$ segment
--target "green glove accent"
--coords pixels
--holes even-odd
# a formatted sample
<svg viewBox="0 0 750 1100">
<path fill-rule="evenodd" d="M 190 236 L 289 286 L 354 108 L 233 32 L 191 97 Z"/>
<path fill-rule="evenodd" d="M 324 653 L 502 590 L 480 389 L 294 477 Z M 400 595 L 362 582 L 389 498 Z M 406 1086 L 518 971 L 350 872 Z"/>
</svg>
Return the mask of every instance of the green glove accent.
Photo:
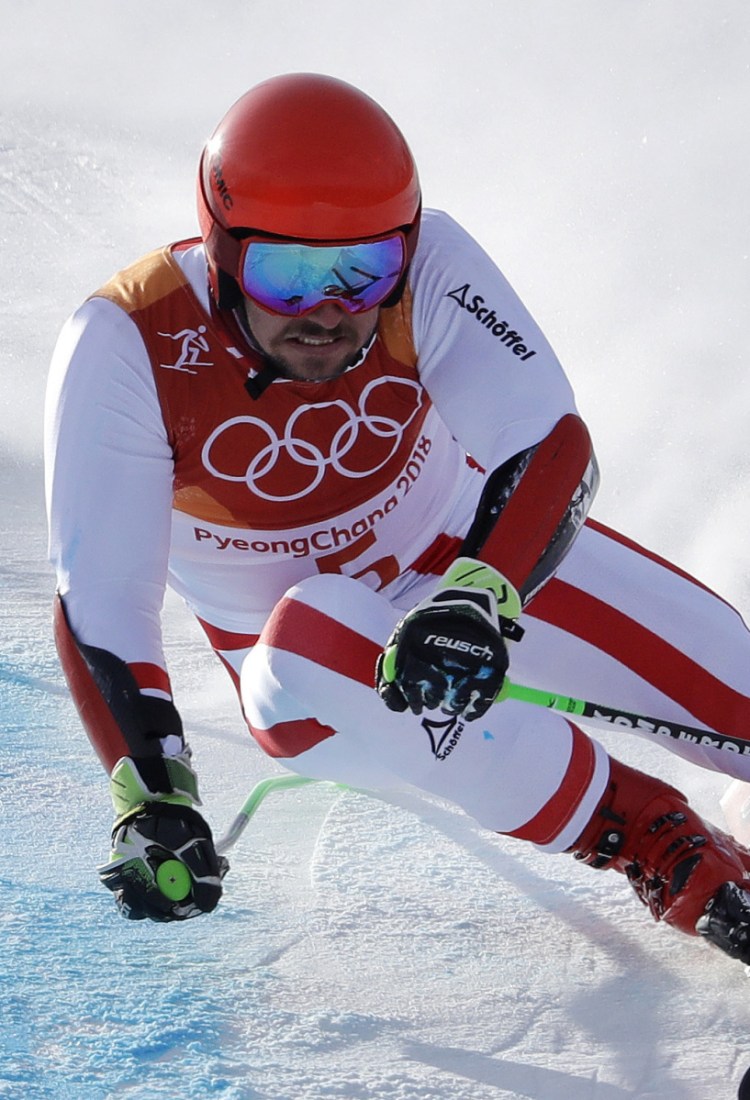
<svg viewBox="0 0 750 1100">
<path fill-rule="evenodd" d="M 396 678 L 396 665 L 398 650 L 397 645 L 392 645 L 384 650 L 379 668 L 379 674 L 386 683 L 393 683 Z"/>
<path fill-rule="evenodd" d="M 147 786 L 132 758 L 124 757 L 117 762 L 110 776 L 110 792 L 116 816 L 115 826 L 125 817 L 129 816 L 149 802 L 163 802 L 190 807 L 201 804 L 198 794 L 197 776 L 188 762 L 189 756 L 186 752 L 179 756 L 163 758 L 171 788 L 167 791 L 153 791 Z"/>
<path fill-rule="evenodd" d="M 189 870 L 180 860 L 170 859 L 161 864 L 156 872 L 156 883 L 159 889 L 169 900 L 177 902 L 182 901 L 186 898 L 192 887 L 192 881 Z"/>
<path fill-rule="evenodd" d="M 455 560 L 440 580 L 438 590 L 453 588 L 474 588 L 492 591 L 497 598 L 499 616 L 509 619 L 516 619 L 521 614 L 522 606 L 520 597 L 514 586 L 500 573 L 491 566 L 472 558 L 462 557 Z"/>
</svg>

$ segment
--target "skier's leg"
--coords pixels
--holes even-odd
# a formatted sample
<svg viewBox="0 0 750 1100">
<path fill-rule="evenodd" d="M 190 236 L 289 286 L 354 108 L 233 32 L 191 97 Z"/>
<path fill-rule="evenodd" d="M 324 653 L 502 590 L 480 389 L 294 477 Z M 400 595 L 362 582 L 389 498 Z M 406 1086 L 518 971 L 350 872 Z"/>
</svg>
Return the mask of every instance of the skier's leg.
<svg viewBox="0 0 750 1100">
<path fill-rule="evenodd" d="M 344 577 L 330 576 L 307 580 L 282 599 L 244 665 L 241 678 L 243 703 L 253 733 L 264 749 L 300 773 L 366 787 L 387 787 L 407 783 L 450 800 L 490 829 L 530 841 L 550 852 L 572 850 L 594 866 L 611 866 L 626 873 L 653 915 L 691 934 L 698 930 L 728 953 L 750 961 L 750 906 L 742 885 L 750 880 L 750 855 L 696 815 L 679 792 L 614 760 L 574 726 L 550 711 L 506 701 L 476 723 L 394 713 L 384 707 L 373 689 L 373 666 L 398 614 L 381 597 Z"/>
<path fill-rule="evenodd" d="M 578 838 L 598 803 L 607 782 L 608 766 L 606 752 L 558 713 L 510 701 L 494 708 L 479 721 L 468 723 L 436 713 L 423 716 L 389 711 L 374 690 L 375 662 L 399 615 L 386 600 L 357 582 L 341 575 L 323 575 L 305 580 L 280 601 L 242 668 L 242 703 L 254 737 L 268 753 L 302 774 L 375 789 L 409 785 L 452 801 L 487 828 L 528 839 L 552 851 L 564 851 Z"/>
<path fill-rule="evenodd" d="M 749 742 L 747 755 L 665 737 L 660 743 L 696 764 L 750 780 L 750 633 L 735 609 L 687 575 L 598 524 L 588 523 L 556 576 L 531 602 L 522 618 L 527 634 L 513 653 L 510 675 L 517 681 L 630 711 L 715 730 Z"/>
</svg>

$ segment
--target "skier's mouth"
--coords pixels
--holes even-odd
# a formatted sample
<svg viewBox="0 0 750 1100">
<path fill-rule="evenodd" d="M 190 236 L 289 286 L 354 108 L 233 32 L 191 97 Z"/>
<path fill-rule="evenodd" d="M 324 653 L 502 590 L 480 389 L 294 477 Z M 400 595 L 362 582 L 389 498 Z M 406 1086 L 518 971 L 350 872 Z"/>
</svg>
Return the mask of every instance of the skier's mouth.
<svg viewBox="0 0 750 1100">
<path fill-rule="evenodd" d="M 302 334 L 298 334 L 287 338 L 308 347 L 321 347 L 330 345 L 338 341 L 341 337 L 332 335 L 321 336 L 317 336 Z"/>
</svg>

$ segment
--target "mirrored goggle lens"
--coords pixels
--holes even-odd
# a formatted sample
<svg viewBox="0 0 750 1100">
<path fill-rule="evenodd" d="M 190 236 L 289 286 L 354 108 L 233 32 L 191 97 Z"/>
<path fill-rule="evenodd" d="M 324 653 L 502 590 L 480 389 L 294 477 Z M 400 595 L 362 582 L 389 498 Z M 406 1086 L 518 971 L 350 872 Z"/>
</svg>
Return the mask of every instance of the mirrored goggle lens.
<svg viewBox="0 0 750 1100">
<path fill-rule="evenodd" d="M 329 300 L 336 301 L 353 314 L 373 308 L 383 302 L 396 286 L 404 268 L 405 248 L 402 236 L 396 235 L 382 240 L 343 245 L 311 245 L 283 242 L 249 241 L 246 247 L 241 268 L 242 287 L 247 295 L 269 311 L 286 315 L 300 315 Z"/>
</svg>

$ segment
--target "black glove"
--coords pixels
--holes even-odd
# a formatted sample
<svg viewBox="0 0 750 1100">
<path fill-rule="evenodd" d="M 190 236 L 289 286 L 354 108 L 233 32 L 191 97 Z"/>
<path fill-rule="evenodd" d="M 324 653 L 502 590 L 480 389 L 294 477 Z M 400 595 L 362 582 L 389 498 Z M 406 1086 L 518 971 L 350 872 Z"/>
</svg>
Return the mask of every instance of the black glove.
<svg viewBox="0 0 750 1100">
<path fill-rule="evenodd" d="M 102 885 L 114 892 L 119 910 L 128 919 L 138 920 L 147 918 L 157 921 L 183 920 L 214 910 L 222 894 L 222 880 L 229 867 L 228 861 L 216 854 L 210 829 L 194 805 L 200 804 L 196 776 L 190 764 L 190 750 L 186 747 L 180 755 L 173 757 L 121 758 L 115 766 L 110 777 L 110 788 L 117 817 L 112 832 L 112 847 L 109 862 L 98 869 Z"/>
<path fill-rule="evenodd" d="M 469 559 L 459 559 L 443 579 L 449 583 L 410 612 L 399 622 L 376 665 L 376 689 L 389 708 L 396 711 L 410 710 L 419 716 L 425 708 L 472 720 L 484 715 L 500 692 L 509 664 L 505 638 L 518 640 L 524 632 L 512 619 L 499 614 L 498 603 L 518 614 L 521 608 L 517 595 L 503 578 L 493 570 Z"/>
<path fill-rule="evenodd" d="M 228 861 L 216 854 L 210 829 L 200 814 L 191 807 L 158 800 L 145 804 L 128 818 L 117 823 L 113 831 L 111 861 L 99 868 L 100 882 L 115 893 L 117 905 L 123 916 L 131 920 L 149 919 L 160 922 L 187 919 L 215 909 L 222 894 L 222 879 L 228 869 Z"/>
</svg>

